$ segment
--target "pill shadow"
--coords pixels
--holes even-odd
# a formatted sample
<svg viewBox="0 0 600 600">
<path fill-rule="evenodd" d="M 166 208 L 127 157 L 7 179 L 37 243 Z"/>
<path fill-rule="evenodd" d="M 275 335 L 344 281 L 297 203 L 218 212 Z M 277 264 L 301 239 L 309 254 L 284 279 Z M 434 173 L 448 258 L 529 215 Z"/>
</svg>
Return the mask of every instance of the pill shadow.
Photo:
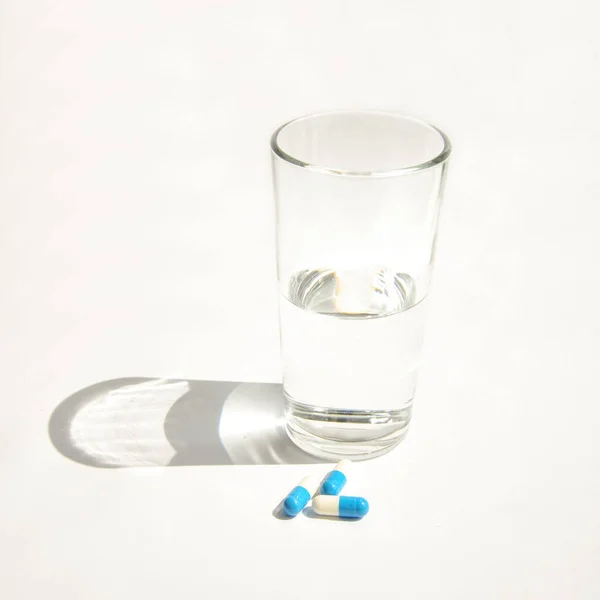
<svg viewBox="0 0 600 600">
<path fill-rule="evenodd" d="M 285 431 L 283 393 L 281 384 L 165 379 L 131 377 L 100 382 L 80 390 L 60 403 L 49 418 L 48 431 L 51 442 L 62 455 L 81 464 L 102 468 L 211 465 L 308 464 L 324 462 L 306 453 L 293 444 Z"/>
<path fill-rule="evenodd" d="M 324 520 L 334 521 L 346 523 L 359 522 L 365 517 L 355 518 L 342 518 L 334 516 L 321 515 L 317 514 L 311 506 L 307 506 L 307 507 L 303 509 L 302 514 L 306 517 L 311 519 Z"/>
</svg>

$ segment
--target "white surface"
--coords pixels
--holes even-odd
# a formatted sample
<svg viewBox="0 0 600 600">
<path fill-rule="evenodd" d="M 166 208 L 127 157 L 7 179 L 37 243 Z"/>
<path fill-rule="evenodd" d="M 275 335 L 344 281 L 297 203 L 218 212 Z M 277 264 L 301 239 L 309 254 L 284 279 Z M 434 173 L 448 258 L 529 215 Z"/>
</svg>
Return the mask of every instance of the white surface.
<svg viewBox="0 0 600 600">
<path fill-rule="evenodd" d="M 0 304 L 2 391 L 0 398 L 0 597 L 10 599 L 112 600 L 178 597 L 305 598 L 305 588 L 291 585 L 301 569 L 311 569 L 315 593 L 347 599 L 395 595 L 407 599 L 597 599 L 600 595 L 600 412 L 597 368 L 600 355 L 599 279 L 598 84 L 596 21 L 585 2 L 323 2 L 54 2 L 5 0 L 0 3 Z M 448 133 L 455 145 L 440 233 L 423 371 L 410 435 L 397 451 L 377 461 L 356 465 L 346 492 L 368 497 L 372 511 L 360 523 L 274 518 L 271 510 L 308 470 L 300 465 L 101 469 L 69 461 L 50 444 L 47 428 L 51 413 L 68 396 L 92 384 L 116 377 L 161 376 L 232 381 L 277 381 L 279 375 L 268 136 L 280 122 L 316 109 L 393 107 L 429 119 Z"/>
</svg>

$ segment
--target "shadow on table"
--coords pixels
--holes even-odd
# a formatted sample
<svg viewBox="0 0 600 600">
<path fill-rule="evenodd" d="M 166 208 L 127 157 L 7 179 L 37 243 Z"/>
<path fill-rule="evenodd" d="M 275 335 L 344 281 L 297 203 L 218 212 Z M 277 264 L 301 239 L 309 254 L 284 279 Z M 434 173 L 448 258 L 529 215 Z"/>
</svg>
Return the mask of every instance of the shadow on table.
<svg viewBox="0 0 600 600">
<path fill-rule="evenodd" d="M 83 389 L 66 399 L 54 411 L 49 420 L 49 436 L 56 449 L 66 457 L 86 465 L 105 468 L 126 467 L 202 465 L 301 464 L 323 462 L 302 451 L 291 442 L 284 428 L 283 395 L 282 386 L 278 384 L 135 378 L 122 378 L 98 383 Z"/>
</svg>

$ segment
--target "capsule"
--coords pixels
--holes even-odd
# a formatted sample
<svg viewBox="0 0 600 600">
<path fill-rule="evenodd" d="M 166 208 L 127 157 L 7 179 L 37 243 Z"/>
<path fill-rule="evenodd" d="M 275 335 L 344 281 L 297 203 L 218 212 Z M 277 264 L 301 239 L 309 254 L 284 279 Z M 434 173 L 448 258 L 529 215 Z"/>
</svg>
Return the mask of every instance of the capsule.
<svg viewBox="0 0 600 600">
<path fill-rule="evenodd" d="M 331 495 L 335 496 L 340 494 L 347 481 L 346 473 L 352 462 L 346 459 L 342 459 L 336 466 L 327 476 L 322 483 L 320 490 L 320 494 L 327 495 Z"/>
<path fill-rule="evenodd" d="M 341 496 L 319 495 L 312 500 L 312 507 L 315 512 L 320 515 L 337 517 L 358 519 L 363 517 L 369 512 L 369 505 L 366 499 L 361 497 Z"/>
<path fill-rule="evenodd" d="M 287 495 L 283 502 L 283 509 L 286 514 L 291 517 L 294 517 L 302 511 L 316 492 L 318 488 L 319 478 L 315 476 L 311 475 L 302 479 L 298 485 Z"/>
</svg>

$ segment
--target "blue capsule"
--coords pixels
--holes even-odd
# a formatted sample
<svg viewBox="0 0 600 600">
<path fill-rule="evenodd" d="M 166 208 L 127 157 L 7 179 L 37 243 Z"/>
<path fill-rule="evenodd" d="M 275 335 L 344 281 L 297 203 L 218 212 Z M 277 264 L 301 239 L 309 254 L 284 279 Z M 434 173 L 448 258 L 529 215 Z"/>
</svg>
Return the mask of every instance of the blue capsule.
<svg viewBox="0 0 600 600">
<path fill-rule="evenodd" d="M 291 517 L 294 517 L 300 513 L 306 506 L 315 492 L 318 486 L 318 479 L 313 476 L 307 476 L 287 495 L 283 502 L 283 509 L 286 514 Z"/>
<path fill-rule="evenodd" d="M 369 505 L 366 499 L 361 497 L 339 496 L 332 496 L 320 495 L 313 498 L 312 507 L 315 512 L 320 515 L 357 519 L 364 517 L 369 512 Z"/>
<path fill-rule="evenodd" d="M 369 505 L 366 499 L 359 497 L 341 496 L 339 503 L 339 516 L 347 518 L 362 518 L 369 512 Z"/>
<path fill-rule="evenodd" d="M 334 470 L 330 472 L 322 483 L 320 490 L 320 493 L 324 495 L 339 495 L 346 483 L 347 479 L 345 472 L 350 464 L 350 460 L 344 459 L 339 462 Z"/>
</svg>

